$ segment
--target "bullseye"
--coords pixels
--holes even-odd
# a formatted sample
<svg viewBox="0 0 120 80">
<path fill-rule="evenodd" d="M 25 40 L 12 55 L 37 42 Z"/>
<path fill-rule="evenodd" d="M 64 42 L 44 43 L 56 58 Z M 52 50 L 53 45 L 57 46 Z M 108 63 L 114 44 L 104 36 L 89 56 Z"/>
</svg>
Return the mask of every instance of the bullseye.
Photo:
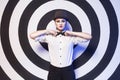
<svg viewBox="0 0 120 80">
<path fill-rule="evenodd" d="M 0 72 L 2 77 L 0 77 L 1 80 L 13 79 L 22 80 L 26 79 L 27 80 L 33 79 L 36 80 L 47 80 L 47 77 L 49 69 L 50 61 L 49 56 L 49 52 L 47 48 L 47 44 L 43 44 L 30 39 L 29 34 L 34 31 L 45 29 L 49 29 L 50 28 L 55 29 L 53 23 L 54 12 L 60 9 L 66 11 L 69 17 L 69 20 L 68 25 L 70 25 L 70 29 L 73 31 L 90 33 L 93 37 L 90 41 L 84 44 L 74 46 L 74 58 L 73 56 L 74 61 L 73 63 L 76 76 L 76 79 L 81 80 L 106 80 L 111 79 L 109 80 L 114 80 L 114 77 L 119 78 L 120 71 L 118 71 L 119 69 L 120 58 L 119 60 L 120 53 L 119 55 L 120 50 L 118 49 L 120 46 L 119 30 L 120 16 L 120 9 L 119 11 L 120 4 L 119 6 L 120 1 L 114 0 L 109 1 L 109 0 L 104 1 L 102 0 L 97 1 L 79 0 L 80 1 L 72 0 L 45 0 L 41 1 L 37 0 L 30 0 L 24 1 L 22 0 L 18 1 L 6 0 L 2 0 L 4 1 L 0 1 L 0 25 L 0 60 L 0 66 L 1 64 Z"/>
</svg>

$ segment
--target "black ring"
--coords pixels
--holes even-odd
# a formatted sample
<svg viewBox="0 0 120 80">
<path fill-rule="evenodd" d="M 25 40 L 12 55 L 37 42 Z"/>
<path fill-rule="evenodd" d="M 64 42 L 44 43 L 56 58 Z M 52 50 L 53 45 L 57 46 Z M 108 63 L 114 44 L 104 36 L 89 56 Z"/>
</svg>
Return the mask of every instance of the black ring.
<svg viewBox="0 0 120 80">
<path fill-rule="evenodd" d="M 46 27 L 50 21 L 54 19 L 54 13 L 59 10 L 62 10 L 66 12 L 68 17 L 69 22 L 71 25 L 72 27 L 73 25 L 73 31 L 81 32 L 82 30 L 81 31 L 81 26 L 79 21 L 76 16 L 75 16 L 70 12 L 66 10 L 61 9 L 58 9 L 51 11 L 44 15 L 39 22 L 37 30 L 41 30 L 46 29 Z M 48 49 L 48 47 L 46 43 L 40 43 L 47 51 Z"/>
<path fill-rule="evenodd" d="M 19 62 L 16 58 L 10 44 L 9 35 L 9 25 L 11 16 L 14 9 L 18 2 L 19 1 L 14 1 L 10 0 L 6 6 L 6 7 L 3 14 L 1 24 L 1 33 L 0 31 L 1 37 L 1 42 L 3 49 L 4 52 L 6 57 L 7 57 L 7 59 L 12 67 L 12 69 L 13 67 L 15 71 L 26 80 L 31 80 L 32 79 L 39 80 L 43 80 L 39 78 L 27 71 Z M 39 2 L 33 1 L 31 2 L 26 9 L 23 14 L 27 13 L 26 12 L 26 11 L 31 12 L 27 9 L 35 8 L 39 8 L 38 7 L 46 2 L 47 1 L 45 0 L 44 0 L 45 2 L 42 3 L 38 1 Z M 33 5 L 33 4 L 37 4 L 36 7 L 34 6 Z"/>
<path fill-rule="evenodd" d="M 103 6 L 105 9 L 108 16 L 109 21 L 110 25 L 110 34 L 109 43 L 106 51 L 104 56 L 97 66 L 91 71 L 87 74 L 77 80 L 87 80 L 89 79 L 94 80 L 99 74 L 100 76 L 100 74 L 107 66 L 112 58 L 113 55 L 115 51 L 118 39 L 118 31 L 119 33 L 118 29 L 119 31 L 118 27 L 118 23 L 116 15 L 113 7 L 109 0 L 104 1 L 102 0 L 99 1 L 103 4 Z M 82 8 L 83 8 L 87 9 L 91 11 L 94 11 L 91 6 L 91 9 L 88 9 L 89 8 L 85 6 L 82 7 L 81 5 L 87 3 L 88 6 L 89 4 L 85 1 L 81 1 L 77 2 L 73 0 L 69 0 L 71 1 L 78 5 Z M 94 15 L 93 13 L 89 12 L 85 13 L 88 15 L 87 13 L 91 14 L 91 16 L 89 16 L 87 17 L 92 17 L 92 15 Z M 92 35 L 93 35 L 97 34 L 93 31 L 93 27 L 92 29 Z M 96 31 L 98 30 L 96 29 L 95 29 Z M 95 41 L 94 39 L 93 41 Z M 87 58 L 87 55 L 86 56 Z"/>
<path fill-rule="evenodd" d="M 99 75 L 106 67 L 110 61 L 113 55 L 117 44 L 118 38 L 118 24 L 116 15 L 113 7 L 110 2 L 110 1 L 107 0 L 105 1 L 100 0 L 104 7 L 107 13 L 109 19 L 110 25 L 110 37 L 108 47 L 106 51 L 105 55 L 99 64 L 90 72 L 86 75 L 78 79 L 83 80 L 85 80 L 89 78 L 93 79 Z M 11 48 L 9 40 L 9 24 L 10 18 L 14 9 L 14 8 L 18 2 L 19 1 L 9 1 L 7 6 L 6 7 L 4 12 L 3 15 L 1 23 L 1 41 L 4 52 L 8 60 L 11 65 L 17 72 L 20 75 L 25 79 L 35 78 L 36 80 L 40 78 L 38 78 L 27 71 L 22 67 L 22 66 L 17 60 L 14 55 L 14 53 Z M 32 50 L 28 42 L 27 35 L 27 27 L 29 19 L 30 18 L 32 14 L 35 10 L 37 8 L 44 3 L 48 1 L 44 0 L 43 2 L 40 2 L 36 0 L 37 1 L 32 1 L 26 9 L 23 14 L 21 18 L 20 24 L 19 27 L 19 35 L 20 41 L 22 48 L 29 59 L 35 64 L 41 68 L 48 70 L 49 62 L 47 62 L 41 59 L 36 55 L 33 54 L 36 53 Z M 77 1 L 73 0 L 68 0 L 76 4 L 82 8 L 84 10 L 88 17 L 90 21 L 92 30 L 92 34 L 93 38 L 90 42 L 90 43 L 87 48 L 85 52 L 78 58 L 74 61 L 74 63 L 75 69 L 81 66 L 89 60 L 94 53 L 98 45 L 100 33 L 99 22 L 95 13 L 91 6 L 85 1 L 80 1 L 82 0 Z M 30 54 L 28 54 L 28 53 L 30 49 Z M 43 62 L 38 62 L 38 61 L 42 61 Z M 42 67 L 41 64 L 44 64 Z M 94 76 L 91 74 L 95 74 Z M 29 10 L 34 9 L 31 11 Z M 27 45 L 24 47 L 22 46 Z M 9 8 L 10 6 L 11 8 L 11 9 Z M 24 28 L 22 27 L 23 25 L 24 27 Z M 102 66 L 102 67 L 99 66 L 103 65 Z M 106 59 L 107 56 L 107 61 Z M 18 65 L 13 65 L 16 64 Z M 7 18 L 7 22 L 6 20 Z M 23 21 L 24 19 L 24 23 Z M 73 31 L 75 31 L 74 29 Z M 24 43 L 23 41 L 24 39 Z M 35 4 L 37 5 L 34 5 Z M 110 51 L 112 52 L 109 52 Z"/>
</svg>

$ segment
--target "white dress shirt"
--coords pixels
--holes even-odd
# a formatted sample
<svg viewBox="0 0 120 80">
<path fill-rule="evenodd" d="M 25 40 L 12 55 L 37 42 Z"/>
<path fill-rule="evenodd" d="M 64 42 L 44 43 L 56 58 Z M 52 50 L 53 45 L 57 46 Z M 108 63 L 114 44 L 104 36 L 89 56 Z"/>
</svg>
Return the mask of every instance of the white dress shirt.
<svg viewBox="0 0 120 80">
<path fill-rule="evenodd" d="M 44 42 L 48 43 L 49 52 L 50 58 L 51 62 L 50 60 L 51 65 L 55 66 L 56 67 L 61 67 L 59 68 L 63 67 L 66 67 L 71 65 L 73 61 L 73 57 L 72 59 L 73 55 L 73 48 L 75 44 L 78 44 L 82 42 L 86 42 L 87 40 L 77 37 L 64 36 L 60 34 L 61 35 L 56 36 L 48 35 L 44 35 L 40 36 L 35 39 L 37 41 Z"/>
</svg>

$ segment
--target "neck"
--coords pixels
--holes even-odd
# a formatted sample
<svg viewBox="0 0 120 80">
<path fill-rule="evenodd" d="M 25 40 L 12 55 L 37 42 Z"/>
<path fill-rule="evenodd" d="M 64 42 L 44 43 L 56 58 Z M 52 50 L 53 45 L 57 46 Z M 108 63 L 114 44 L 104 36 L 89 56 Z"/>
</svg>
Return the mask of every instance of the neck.
<svg viewBox="0 0 120 80">
<path fill-rule="evenodd" d="M 61 32 L 65 30 L 61 30 L 57 29 L 58 32 Z"/>
</svg>

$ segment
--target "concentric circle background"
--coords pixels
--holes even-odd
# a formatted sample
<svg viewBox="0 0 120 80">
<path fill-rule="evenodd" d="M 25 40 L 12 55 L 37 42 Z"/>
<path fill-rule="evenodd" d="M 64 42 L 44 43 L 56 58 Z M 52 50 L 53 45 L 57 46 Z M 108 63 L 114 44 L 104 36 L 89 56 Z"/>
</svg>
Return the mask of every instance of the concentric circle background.
<svg viewBox="0 0 120 80">
<path fill-rule="evenodd" d="M 50 63 L 49 54 L 47 44 L 36 42 L 34 40 L 30 39 L 29 34 L 34 31 L 38 30 L 47 29 L 55 29 L 54 22 L 53 23 L 54 12 L 60 9 L 65 11 L 68 13 L 69 19 L 68 25 L 71 25 L 70 29 L 73 31 L 90 33 L 93 37 L 90 41 L 86 43 L 82 43 L 79 45 L 75 45 L 74 50 L 74 55 L 73 57 L 74 61 L 73 63 L 76 76 L 76 79 L 81 80 L 118 80 L 120 79 L 119 74 L 120 76 L 120 65 L 119 67 L 120 61 L 119 55 L 120 51 L 119 49 L 120 45 L 119 31 L 120 25 L 119 27 L 120 19 L 120 4 L 119 6 L 120 2 L 119 0 L 92 0 L 57 0 L 42 0 L 44 1 L 36 0 L 25 0 L 27 1 L 21 0 L 14 0 L 16 1 L 8 0 L 2 0 L 4 1 L 0 1 L 0 66 L 1 64 L 0 71 L 0 80 L 10 80 L 8 79 L 17 80 L 47 80 L 48 71 Z"/>
</svg>

